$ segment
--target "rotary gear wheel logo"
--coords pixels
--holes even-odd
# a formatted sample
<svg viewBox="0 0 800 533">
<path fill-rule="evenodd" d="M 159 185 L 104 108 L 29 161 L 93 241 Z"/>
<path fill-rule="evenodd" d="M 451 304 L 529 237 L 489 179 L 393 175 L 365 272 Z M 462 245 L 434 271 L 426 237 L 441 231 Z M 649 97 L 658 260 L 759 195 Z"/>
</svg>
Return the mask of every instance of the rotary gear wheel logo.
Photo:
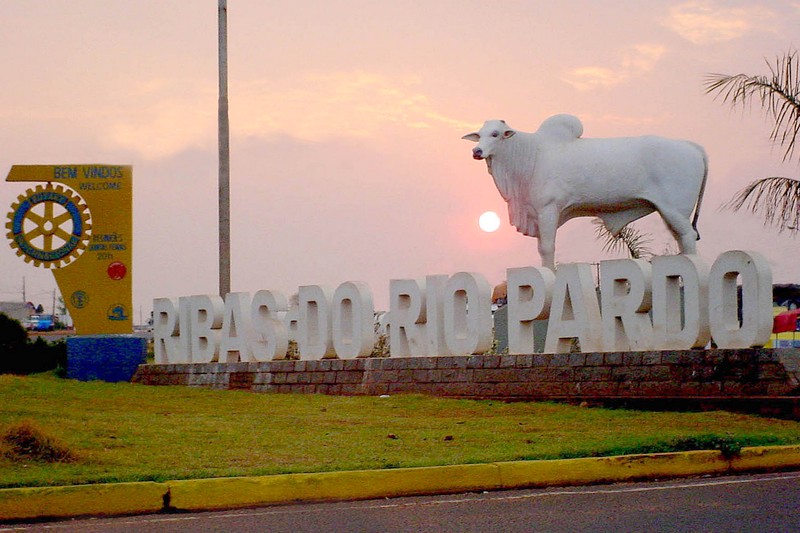
<svg viewBox="0 0 800 533">
<path fill-rule="evenodd" d="M 49 184 L 27 190 L 12 206 L 12 210 L 8 215 L 9 221 L 6 225 L 11 245 L 24 260 L 46 268 L 59 268 L 68 264 L 81 255 L 85 250 L 91 235 L 91 214 L 83 199 L 74 191 L 64 186 Z"/>
</svg>

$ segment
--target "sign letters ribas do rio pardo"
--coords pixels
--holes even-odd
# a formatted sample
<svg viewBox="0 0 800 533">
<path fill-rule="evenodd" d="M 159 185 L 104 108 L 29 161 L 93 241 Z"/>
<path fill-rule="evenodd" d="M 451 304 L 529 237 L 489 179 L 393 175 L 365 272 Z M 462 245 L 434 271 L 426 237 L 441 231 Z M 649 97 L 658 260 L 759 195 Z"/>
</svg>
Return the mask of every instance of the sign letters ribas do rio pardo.
<svg viewBox="0 0 800 533">
<path fill-rule="evenodd" d="M 698 255 L 657 256 L 651 263 L 643 260 L 611 260 L 601 262 L 599 295 L 588 264 L 562 264 L 555 272 L 539 266 L 508 269 L 508 337 L 510 354 L 525 354 L 534 352 L 534 321 L 548 319 L 545 353 L 569 352 L 576 338 L 583 352 L 665 350 L 679 350 L 704 347 L 712 340 L 718 348 L 745 348 L 763 346 L 769 339 L 772 326 L 772 275 L 766 259 L 756 252 L 731 251 L 721 254 L 710 268 Z M 296 339 L 302 359 L 363 357 L 370 354 L 375 340 L 373 299 L 368 285 L 360 282 L 345 282 L 335 289 L 314 285 L 299 287 L 297 308 L 289 310 L 286 297 L 276 290 L 260 290 L 251 297 L 246 293 L 231 293 L 224 297 L 204 295 L 154 299 L 155 363 L 253 362 L 285 359 L 289 336 Z M 491 286 L 481 274 L 461 272 L 451 276 L 435 275 L 419 279 L 403 279 L 390 281 L 390 309 L 386 317 L 392 357 L 481 354 L 492 346 Z"/>
</svg>

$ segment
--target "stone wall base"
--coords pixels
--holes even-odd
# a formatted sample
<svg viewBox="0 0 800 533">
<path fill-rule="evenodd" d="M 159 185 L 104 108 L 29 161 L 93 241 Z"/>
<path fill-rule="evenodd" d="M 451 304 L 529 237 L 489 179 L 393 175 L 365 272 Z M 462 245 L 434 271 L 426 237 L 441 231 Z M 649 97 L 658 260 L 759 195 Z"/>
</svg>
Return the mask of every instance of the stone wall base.
<svg viewBox="0 0 800 533">
<path fill-rule="evenodd" d="M 290 393 L 316 393 L 338 395 L 373 395 L 416 393 L 458 398 L 521 400 L 547 400 L 627 406 L 703 408 L 746 403 L 752 407 L 757 404 L 787 416 L 800 417 L 797 399 L 800 395 L 800 349 L 762 349 L 508 355 L 493 355 L 281 361 L 249 363 L 170 364 L 140 366 L 131 381 L 148 385 L 178 385 L 259 392 Z"/>
</svg>

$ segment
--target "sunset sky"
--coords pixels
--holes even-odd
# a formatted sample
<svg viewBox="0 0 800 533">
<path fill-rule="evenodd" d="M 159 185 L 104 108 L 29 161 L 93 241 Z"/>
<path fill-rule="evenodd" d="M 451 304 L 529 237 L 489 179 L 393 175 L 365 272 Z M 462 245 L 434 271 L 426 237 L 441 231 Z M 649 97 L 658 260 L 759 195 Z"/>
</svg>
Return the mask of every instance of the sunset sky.
<svg viewBox="0 0 800 533">
<path fill-rule="evenodd" d="M 766 62 L 800 45 L 800 1 L 598 1 L 356 0 L 228 0 L 229 82 L 231 134 L 232 290 L 281 289 L 288 297 L 301 285 L 363 281 L 371 286 L 378 309 L 387 307 L 389 279 L 478 271 L 494 284 L 504 280 L 506 268 L 540 264 L 535 240 L 517 233 L 507 222 L 506 208 L 482 162 L 471 160 L 472 144 L 460 139 L 488 119 L 501 118 L 518 130 L 531 131 L 553 113 L 573 113 L 583 121 L 585 138 L 653 134 L 693 140 L 706 148 L 710 161 L 709 182 L 699 222 L 699 254 L 710 261 L 729 249 L 757 250 L 769 259 L 775 282 L 800 282 L 799 239 L 764 227 L 758 217 L 719 208 L 753 178 L 777 175 L 798 177 L 798 163 L 782 163 L 782 151 L 769 143 L 770 124 L 759 107 L 739 111 L 703 92 L 708 73 L 768 73 Z M 0 120 L 0 170 L 4 178 L 12 164 L 107 163 L 134 166 L 134 320 L 149 316 L 153 298 L 217 292 L 217 0 L 3 0 L 0 21 Z M 20 300 L 24 277 L 29 301 L 51 305 L 53 274 L 19 259 L 5 241 L 0 247 L 0 301 Z M 578 219 L 559 229 L 557 262 L 592 262 L 607 258 L 589 219 Z M 672 241 L 656 214 L 636 224 L 653 235 L 653 250 L 662 252 Z M 6 214 L 27 185 L 0 181 L 0 205 Z M 487 234 L 478 228 L 478 217 L 488 209 L 501 214 L 501 229 Z"/>
</svg>

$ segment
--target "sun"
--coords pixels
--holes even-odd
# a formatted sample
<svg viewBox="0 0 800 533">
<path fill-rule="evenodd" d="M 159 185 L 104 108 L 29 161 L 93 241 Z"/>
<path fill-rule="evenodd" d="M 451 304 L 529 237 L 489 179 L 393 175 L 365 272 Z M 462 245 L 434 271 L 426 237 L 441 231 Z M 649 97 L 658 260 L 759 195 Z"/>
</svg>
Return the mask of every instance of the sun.
<svg viewBox="0 0 800 533">
<path fill-rule="evenodd" d="M 485 232 L 490 233 L 495 231 L 499 228 L 500 224 L 500 219 L 497 213 L 493 211 L 488 211 L 480 215 L 478 224 L 481 230 Z"/>
</svg>

